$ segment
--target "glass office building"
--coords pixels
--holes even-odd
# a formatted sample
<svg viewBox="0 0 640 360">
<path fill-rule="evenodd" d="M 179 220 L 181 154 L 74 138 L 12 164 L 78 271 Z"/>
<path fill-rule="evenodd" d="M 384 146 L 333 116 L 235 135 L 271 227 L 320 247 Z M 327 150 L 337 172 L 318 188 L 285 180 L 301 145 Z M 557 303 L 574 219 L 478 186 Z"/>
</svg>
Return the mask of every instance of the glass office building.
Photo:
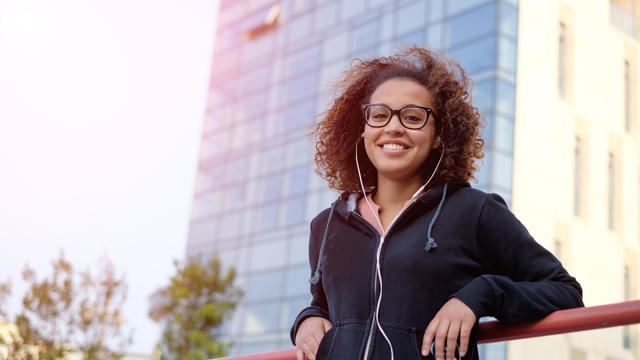
<svg viewBox="0 0 640 360">
<path fill-rule="evenodd" d="M 309 303 L 307 244 L 310 220 L 338 197 L 315 172 L 312 161 L 313 146 L 306 135 L 315 115 L 323 111 L 332 95 L 330 85 L 354 57 L 367 58 L 388 55 L 413 44 L 438 49 L 459 62 L 474 80 L 474 102 L 487 121 L 483 134 L 487 147 L 476 187 L 486 191 L 497 192 L 510 202 L 512 184 L 518 0 L 494 0 L 285 0 L 279 1 L 221 0 L 209 97 L 203 134 L 186 256 L 211 256 L 217 252 L 225 264 L 234 265 L 238 272 L 238 284 L 247 291 L 232 320 L 224 329 L 225 336 L 233 342 L 232 355 L 289 348 L 288 330 L 297 313 Z M 482 348 L 487 359 L 505 359 L 504 344 Z"/>
</svg>

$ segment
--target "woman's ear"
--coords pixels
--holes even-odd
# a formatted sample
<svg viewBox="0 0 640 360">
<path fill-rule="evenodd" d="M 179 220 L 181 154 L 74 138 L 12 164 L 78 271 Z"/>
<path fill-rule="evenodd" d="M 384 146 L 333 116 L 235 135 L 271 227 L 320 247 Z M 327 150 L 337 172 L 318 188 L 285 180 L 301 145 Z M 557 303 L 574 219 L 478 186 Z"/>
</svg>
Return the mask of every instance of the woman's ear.
<svg viewBox="0 0 640 360">
<path fill-rule="evenodd" d="M 441 138 L 439 135 L 434 141 L 432 147 L 432 149 L 436 149 L 440 147 L 441 145 Z"/>
</svg>

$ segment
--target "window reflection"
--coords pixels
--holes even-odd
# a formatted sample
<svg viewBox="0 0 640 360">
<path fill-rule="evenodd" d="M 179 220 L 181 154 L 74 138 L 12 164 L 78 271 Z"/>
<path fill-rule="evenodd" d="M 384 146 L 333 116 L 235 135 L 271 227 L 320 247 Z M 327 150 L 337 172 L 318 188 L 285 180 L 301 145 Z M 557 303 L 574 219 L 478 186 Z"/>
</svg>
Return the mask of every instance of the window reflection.
<svg viewBox="0 0 640 360">
<path fill-rule="evenodd" d="M 427 2 L 423 1 L 418 1 L 410 5 L 406 6 L 399 9 L 396 15 L 396 34 L 399 35 L 406 34 L 424 26 L 426 21 L 426 6 Z"/>
<path fill-rule="evenodd" d="M 302 167 L 295 168 L 288 171 L 286 181 L 286 186 L 285 195 L 292 195 L 305 193 L 308 187 L 308 177 L 309 171 L 307 166 L 300 166 Z"/>
<path fill-rule="evenodd" d="M 447 21 L 445 26 L 446 46 L 451 47 L 456 45 L 481 36 L 491 34 L 495 32 L 496 4 L 490 4 L 461 14 Z"/>
<path fill-rule="evenodd" d="M 270 302 L 268 303 L 264 303 L 248 305 L 246 306 L 244 316 L 244 332 L 247 334 L 254 334 L 267 332 L 277 330 L 279 327 L 280 311 L 278 302 Z"/>
<path fill-rule="evenodd" d="M 289 226 L 302 223 L 305 219 L 306 201 L 306 197 L 298 197 L 291 199 L 287 200 L 285 204 L 285 225 Z"/>
<path fill-rule="evenodd" d="M 281 174 L 275 174 L 265 178 L 261 182 L 263 186 L 261 193 L 261 197 L 262 201 L 266 201 L 269 202 L 279 198 L 281 190 Z"/>
<path fill-rule="evenodd" d="M 371 47 L 375 45 L 377 40 L 378 32 L 378 23 L 377 19 L 361 24 L 355 27 L 353 31 L 353 35 L 352 50 L 355 52 L 359 52 L 363 50 Z"/>
<path fill-rule="evenodd" d="M 493 155 L 492 178 L 494 185 L 499 186 L 504 189 L 511 189 L 512 183 L 513 164 L 513 160 L 511 156 L 496 151 Z"/>
<path fill-rule="evenodd" d="M 497 84 L 496 106 L 496 110 L 498 113 L 512 117 L 514 116 L 515 108 L 515 86 L 510 82 L 503 80 L 499 80 Z"/>
<path fill-rule="evenodd" d="M 450 51 L 450 55 L 459 62 L 462 67 L 469 73 L 473 73 L 480 70 L 492 67 L 495 62 L 495 37 L 489 37 L 491 38 L 482 39 L 463 46 Z"/>
<path fill-rule="evenodd" d="M 518 37 L 517 36 L 518 20 L 518 12 L 516 7 L 507 3 L 502 2 L 500 5 L 500 11 L 499 30 L 501 34 L 509 35 L 514 38 Z"/>
<path fill-rule="evenodd" d="M 286 84 L 286 104 L 292 104 L 303 99 L 308 98 L 315 94 L 317 85 L 317 71 L 313 71 L 307 75 L 291 78 Z"/>
<path fill-rule="evenodd" d="M 309 283 L 310 271 L 308 266 L 300 266 L 296 267 L 287 269 L 286 278 L 286 296 L 303 295 L 309 292 Z"/>
<path fill-rule="evenodd" d="M 489 112 L 493 107 L 492 105 L 493 101 L 493 94 L 494 82 L 491 80 L 485 80 L 487 81 L 480 82 L 476 84 L 473 90 L 473 103 L 478 109 L 481 114 Z"/>
<path fill-rule="evenodd" d="M 315 107 L 315 99 L 311 99 L 309 100 L 290 107 L 285 110 L 284 115 L 284 131 L 288 131 L 296 129 L 302 127 L 307 126 L 312 123 L 314 117 Z"/>
<path fill-rule="evenodd" d="M 252 274 L 249 278 L 248 283 L 249 283 L 245 297 L 245 301 L 261 300 L 279 297 L 281 294 L 283 283 L 283 269 L 278 269 L 278 270 L 261 273 Z"/>
<path fill-rule="evenodd" d="M 450 16 L 478 6 L 482 4 L 487 3 L 492 0 L 449 0 L 445 1 L 447 8 L 447 14 Z"/>
<path fill-rule="evenodd" d="M 257 223 L 257 231 L 265 231 L 269 230 L 274 229 L 278 226 L 278 209 L 279 211 L 278 203 L 273 204 L 267 204 L 263 206 L 258 210 L 257 215 L 258 216 Z"/>
<path fill-rule="evenodd" d="M 504 37 L 499 37 L 498 58 L 498 64 L 501 69 L 512 75 L 516 75 L 517 57 L 516 59 L 517 46 L 515 41 Z"/>
<path fill-rule="evenodd" d="M 254 245 L 250 249 L 251 256 L 249 262 L 249 267 L 251 272 L 257 272 L 280 267 L 285 266 L 286 243 L 283 239 L 276 241 L 271 241 Z"/>
</svg>

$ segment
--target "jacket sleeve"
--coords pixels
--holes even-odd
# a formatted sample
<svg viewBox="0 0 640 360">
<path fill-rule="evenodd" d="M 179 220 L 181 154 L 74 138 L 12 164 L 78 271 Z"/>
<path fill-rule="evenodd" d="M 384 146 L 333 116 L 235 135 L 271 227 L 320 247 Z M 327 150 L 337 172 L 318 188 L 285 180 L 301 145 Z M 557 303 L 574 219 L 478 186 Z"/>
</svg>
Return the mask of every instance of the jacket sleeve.
<svg viewBox="0 0 640 360">
<path fill-rule="evenodd" d="M 495 194 L 489 194 L 482 205 L 476 231 L 477 253 L 480 260 L 487 268 L 486 274 L 479 276 L 452 295 L 459 299 L 472 309 L 478 319 L 484 316 L 492 316 L 504 322 L 519 322 L 541 318 L 557 310 L 584 306 L 582 300 L 582 289 L 574 277 L 570 276 L 557 259 L 548 251 L 536 242 L 524 227 L 509 210 L 501 197 Z"/>
<path fill-rule="evenodd" d="M 312 297 L 311 304 L 300 312 L 296 318 L 290 330 L 290 338 L 294 346 L 295 344 L 295 339 L 298 327 L 302 321 L 308 317 L 315 316 L 324 318 L 329 320 L 329 315 L 327 302 L 324 291 L 322 281 L 322 276 L 320 276 L 320 280 L 315 284 L 310 284 L 310 289 Z M 317 224 L 322 215 L 317 216 L 311 223 L 310 229 L 309 252 L 309 260 L 311 271 L 311 277 L 314 274 L 318 261 L 321 244 L 320 243 L 322 236 L 318 233 L 318 229 L 324 229 L 324 225 Z"/>
</svg>

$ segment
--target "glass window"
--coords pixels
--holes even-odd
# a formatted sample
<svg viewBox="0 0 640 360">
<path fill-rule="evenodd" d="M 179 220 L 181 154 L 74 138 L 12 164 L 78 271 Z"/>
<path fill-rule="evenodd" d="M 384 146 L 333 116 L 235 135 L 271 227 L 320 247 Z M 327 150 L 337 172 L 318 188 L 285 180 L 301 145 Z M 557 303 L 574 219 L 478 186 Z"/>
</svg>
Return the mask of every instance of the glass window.
<svg viewBox="0 0 640 360">
<path fill-rule="evenodd" d="M 497 83 L 497 88 L 496 109 L 497 113 L 498 113 L 512 117 L 514 116 L 515 108 L 515 87 L 513 83 L 503 80 L 499 80 Z"/>
<path fill-rule="evenodd" d="M 259 92 L 254 95 L 243 97 L 243 98 L 236 108 L 234 109 L 236 122 L 243 122 L 252 121 L 256 119 L 256 118 L 263 119 L 267 110 L 267 97 L 264 92 Z"/>
<path fill-rule="evenodd" d="M 251 272 L 255 272 L 281 267 L 285 265 L 286 241 L 281 240 L 253 245 L 250 249 L 251 257 L 250 256 L 249 267 Z"/>
<path fill-rule="evenodd" d="M 312 97 L 316 93 L 317 85 L 317 80 L 318 76 L 317 71 L 311 71 L 310 73 L 297 77 L 290 79 L 286 84 L 286 88 L 285 90 L 286 94 L 287 104 L 292 104 L 306 98 Z"/>
<path fill-rule="evenodd" d="M 345 57 L 348 52 L 349 48 L 348 37 L 348 32 L 342 32 L 338 34 L 325 40 L 323 44 L 323 63 L 326 63 L 338 59 Z"/>
<path fill-rule="evenodd" d="M 317 67 L 320 62 L 320 46 L 317 44 L 313 44 L 294 54 L 290 55 L 287 59 L 287 71 L 288 77 L 298 74 L 303 73 L 310 71 L 315 71 Z"/>
<path fill-rule="evenodd" d="M 402 46 L 410 46 L 415 45 L 420 46 L 424 46 L 425 42 L 425 31 L 421 29 L 412 33 L 407 34 L 398 39 L 398 41 L 401 45 Z"/>
<path fill-rule="evenodd" d="M 274 229 L 279 226 L 278 219 L 278 215 L 279 207 L 277 202 L 272 204 L 267 204 L 259 208 L 256 214 L 258 218 L 257 221 L 258 231 L 265 231 Z"/>
<path fill-rule="evenodd" d="M 287 174 L 285 189 L 285 195 L 292 195 L 304 193 L 307 191 L 308 185 L 308 178 L 309 170 L 307 166 L 303 166 L 292 169 L 290 169 Z"/>
<path fill-rule="evenodd" d="M 566 81 L 567 59 L 567 31 L 566 27 L 564 23 L 560 23 L 559 26 L 558 49 L 558 89 L 560 97 L 565 98 L 566 96 Z"/>
<path fill-rule="evenodd" d="M 405 34 L 416 30 L 425 26 L 426 20 L 426 6 L 427 2 L 423 1 L 418 1 L 414 3 L 403 7 L 398 10 L 396 16 L 396 34 L 399 35 Z"/>
<path fill-rule="evenodd" d="M 311 124 L 313 120 L 315 113 L 315 99 L 311 99 L 289 107 L 284 111 L 284 121 L 283 125 L 284 127 L 284 131 L 288 131 L 300 128 Z"/>
<path fill-rule="evenodd" d="M 445 22 L 445 43 L 447 47 L 451 47 L 469 40 L 494 33 L 495 32 L 496 4 L 490 4 L 487 6 L 483 6 L 461 14 Z"/>
<path fill-rule="evenodd" d="M 479 169 L 477 172 L 476 177 L 478 181 L 478 184 L 480 187 L 489 185 L 490 179 L 490 174 L 491 166 L 493 158 L 493 151 L 489 150 L 485 150 L 484 153 L 485 155 L 483 159 L 479 161 L 478 166 L 479 164 Z"/>
<path fill-rule="evenodd" d="M 285 295 L 288 296 L 304 295 L 310 292 L 309 287 L 309 277 L 310 279 L 309 266 L 301 266 L 295 267 L 287 269 L 286 278 L 286 290 Z"/>
<path fill-rule="evenodd" d="M 507 35 L 514 38 L 517 38 L 518 22 L 518 13 L 517 8 L 510 4 L 501 1 L 500 5 L 500 9 L 499 32 L 502 34 Z"/>
<path fill-rule="evenodd" d="M 244 156 L 232 160 L 227 163 L 226 176 L 226 181 L 229 183 L 235 183 L 242 180 L 246 178 L 248 165 L 248 157 Z"/>
<path fill-rule="evenodd" d="M 353 17 L 363 12 L 365 8 L 365 0 L 342 0 L 341 5 L 341 11 L 342 19 L 345 20 Z"/>
<path fill-rule="evenodd" d="M 284 165 L 283 156 L 284 156 L 283 151 L 283 146 L 274 146 L 263 153 L 262 161 L 263 163 L 263 170 L 261 173 L 269 172 L 279 170 Z"/>
<path fill-rule="evenodd" d="M 286 149 L 288 162 L 288 165 L 297 165 L 309 163 L 313 157 L 313 144 L 305 137 L 288 143 Z"/>
<path fill-rule="evenodd" d="M 495 37 L 489 37 L 489 38 L 478 40 L 450 51 L 450 55 L 459 62 L 462 67 L 470 74 L 482 70 L 492 67 L 495 63 Z"/>
<path fill-rule="evenodd" d="M 279 322 L 280 318 L 280 308 L 278 302 L 271 302 L 267 303 L 263 303 L 248 305 L 246 306 L 244 314 L 244 333 L 249 334 L 256 334 L 278 330 L 280 326 Z"/>
<path fill-rule="evenodd" d="M 284 311 L 283 317 L 284 323 L 281 327 L 287 329 L 292 325 L 300 311 L 309 306 L 311 301 L 311 296 L 298 297 L 287 300 L 283 305 Z M 307 293 L 309 290 L 307 284 Z"/>
<path fill-rule="evenodd" d="M 374 20 L 360 24 L 355 27 L 353 31 L 352 38 L 352 46 L 353 52 L 358 53 L 365 49 L 369 48 L 375 45 L 378 37 L 378 20 L 374 18 Z"/>
<path fill-rule="evenodd" d="M 513 164 L 513 160 L 511 156 L 504 154 L 500 152 L 494 152 L 493 157 L 492 176 L 493 184 L 500 187 L 504 189 L 511 189 L 512 184 Z"/>
<path fill-rule="evenodd" d="M 285 225 L 289 226 L 303 223 L 305 219 L 306 201 L 306 197 L 298 197 L 296 198 L 288 199 L 285 204 Z"/>
<path fill-rule="evenodd" d="M 498 45 L 498 64 L 499 68 L 503 70 L 512 75 L 516 75 L 517 57 L 517 48 L 515 40 L 512 40 L 504 37 L 500 37 Z"/>
<path fill-rule="evenodd" d="M 220 219 L 219 228 L 214 230 L 220 233 L 220 238 L 229 238 L 238 236 L 240 233 L 241 217 L 241 213 L 235 212 L 225 213 Z"/>
<path fill-rule="evenodd" d="M 489 2 L 491 0 L 449 0 L 444 2 L 447 6 L 447 14 L 450 16 L 478 6 L 485 3 Z"/>
<path fill-rule="evenodd" d="M 189 244 L 188 248 L 192 247 L 193 245 L 207 243 L 214 240 L 215 229 L 217 224 L 216 218 L 212 218 L 205 221 L 192 222 L 189 229 Z"/>
<path fill-rule="evenodd" d="M 438 23 L 439 24 L 434 24 L 429 27 L 427 33 L 427 45 L 430 47 L 437 48 L 441 48 L 442 46 L 442 39 L 443 25 Z"/>
<path fill-rule="evenodd" d="M 225 197 L 225 209 L 237 209 L 243 207 L 246 203 L 246 199 L 247 187 L 245 183 L 239 183 L 241 184 L 236 184 L 226 187 L 224 191 Z"/>
<path fill-rule="evenodd" d="M 314 31 L 317 33 L 323 32 L 323 30 L 327 29 L 332 26 L 336 24 L 338 18 L 337 3 L 333 2 L 328 2 L 325 6 L 318 8 L 315 12 L 314 27 Z"/>
<path fill-rule="evenodd" d="M 514 125 L 511 119 L 500 115 L 495 115 L 495 125 L 494 140 L 495 148 L 506 153 L 513 154 Z"/>
<path fill-rule="evenodd" d="M 288 46 L 303 39 L 309 36 L 311 32 L 311 20 L 311 15 L 304 15 L 296 18 L 290 22 L 287 30 L 287 36 Z"/>
<path fill-rule="evenodd" d="M 236 87 L 236 82 L 234 82 L 230 75 L 227 79 L 221 80 L 215 84 L 211 92 L 212 101 L 214 105 L 223 105 L 228 103 L 232 101 L 235 95 Z"/>
<path fill-rule="evenodd" d="M 290 248 L 289 263 L 292 264 L 306 264 L 308 269 L 308 243 L 309 239 L 307 234 L 300 234 L 294 236 L 290 241 L 289 250 Z"/>
<path fill-rule="evenodd" d="M 267 88 L 270 82 L 271 76 L 272 67 L 268 65 L 259 68 L 243 75 L 242 74 L 239 81 L 240 83 L 240 91 L 244 97 L 249 93 L 255 92 L 255 91 Z"/>
<path fill-rule="evenodd" d="M 261 200 L 264 201 L 271 202 L 280 197 L 281 190 L 282 178 L 280 174 L 274 174 L 263 179 L 258 182 L 263 185 L 261 193 Z"/>
<path fill-rule="evenodd" d="M 579 216 L 581 215 L 582 191 L 582 177 L 583 165 L 582 142 L 580 137 L 576 137 L 574 147 L 574 205 L 574 215 Z"/>
<path fill-rule="evenodd" d="M 387 41 L 391 39 L 393 35 L 393 17 L 392 13 L 387 13 L 385 14 L 384 14 L 381 20 L 381 24 L 380 39 L 382 41 Z"/>
<path fill-rule="evenodd" d="M 615 208 L 615 199 L 616 195 L 615 186 L 616 178 L 615 157 L 613 153 L 609 153 L 608 162 L 608 228 L 611 230 L 615 230 L 615 215 L 616 217 Z"/>
<path fill-rule="evenodd" d="M 489 112 L 493 107 L 493 96 L 494 84 L 493 80 L 487 80 L 478 83 L 474 86 L 473 93 L 473 102 L 478 109 L 481 115 Z"/>
<path fill-rule="evenodd" d="M 625 61 L 624 64 L 624 127 L 626 132 L 630 132 L 631 116 L 631 76 L 630 65 L 629 61 Z"/>
<path fill-rule="evenodd" d="M 279 270 L 257 273 L 249 275 L 248 286 L 245 297 L 246 301 L 260 300 L 269 299 L 281 296 L 281 293 L 283 285 L 283 269 L 277 269 Z"/>
</svg>

